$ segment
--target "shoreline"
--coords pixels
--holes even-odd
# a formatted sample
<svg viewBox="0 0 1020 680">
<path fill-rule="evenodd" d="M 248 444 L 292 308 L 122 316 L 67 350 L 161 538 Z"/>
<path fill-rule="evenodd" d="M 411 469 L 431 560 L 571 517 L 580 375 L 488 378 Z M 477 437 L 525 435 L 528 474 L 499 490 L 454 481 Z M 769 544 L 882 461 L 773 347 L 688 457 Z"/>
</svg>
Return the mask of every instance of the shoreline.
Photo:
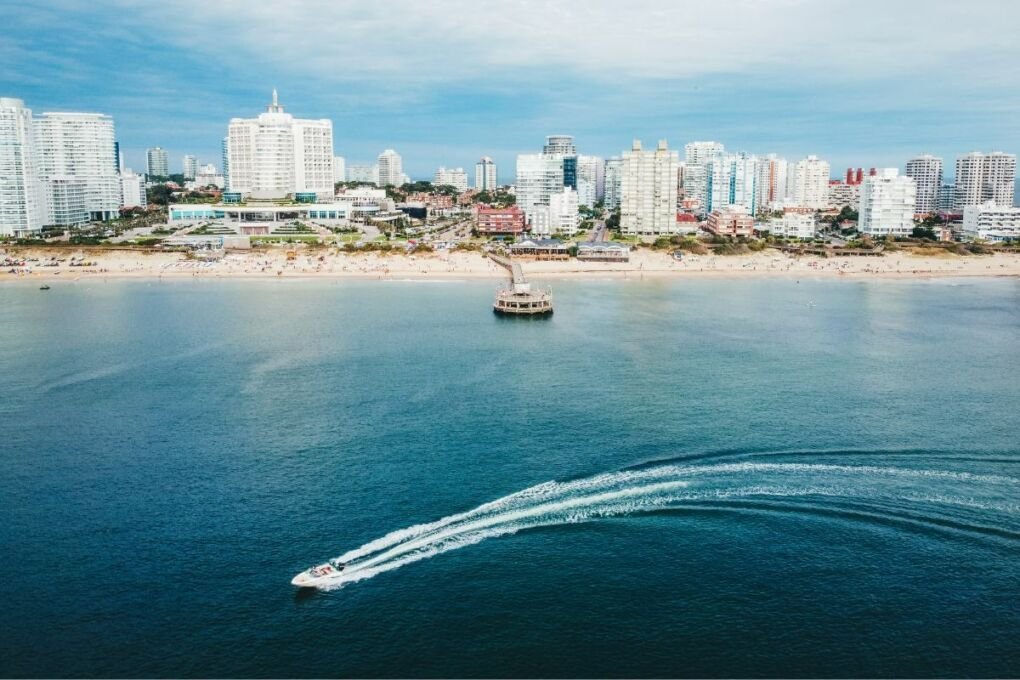
<svg viewBox="0 0 1020 680">
<path fill-rule="evenodd" d="M 56 255 L 51 251 L 27 249 L 8 250 L 6 256 L 27 259 L 25 267 L 4 266 L 0 271 L 0 283 L 146 279 L 151 280 L 242 279 L 270 280 L 305 279 L 412 281 L 509 280 L 505 270 L 478 253 L 446 252 L 423 255 L 391 255 L 332 253 L 307 253 L 289 262 L 284 253 L 272 251 L 233 253 L 214 261 L 191 260 L 179 253 L 96 251 L 85 248 Z M 871 279 L 997 278 L 1020 278 L 1020 254 L 930 257 L 904 252 L 874 258 L 795 256 L 770 251 L 738 256 L 688 255 L 679 263 L 663 252 L 636 251 L 628 263 L 583 262 L 576 260 L 548 261 L 520 260 L 528 277 L 534 281 L 601 279 L 630 280 L 783 278 L 864 280 Z M 68 267 L 71 256 L 89 262 L 88 266 Z M 43 266 L 43 262 L 57 262 L 59 266 Z"/>
</svg>

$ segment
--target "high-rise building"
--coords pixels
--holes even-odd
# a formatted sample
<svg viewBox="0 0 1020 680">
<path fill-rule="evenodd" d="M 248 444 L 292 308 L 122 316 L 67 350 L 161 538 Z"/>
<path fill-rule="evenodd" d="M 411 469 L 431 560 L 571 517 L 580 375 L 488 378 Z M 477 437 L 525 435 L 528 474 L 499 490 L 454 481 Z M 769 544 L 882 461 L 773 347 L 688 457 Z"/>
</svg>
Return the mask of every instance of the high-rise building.
<svg viewBox="0 0 1020 680">
<path fill-rule="evenodd" d="M 167 151 L 158 146 L 146 150 L 146 172 L 151 177 L 169 177 L 169 164 Z"/>
<path fill-rule="evenodd" d="M 534 227 L 538 208 L 542 206 L 548 206 L 552 194 L 560 192 L 563 187 L 563 157 L 559 154 L 544 154 L 518 154 L 516 168 L 516 203 L 524 210 L 529 222 Z"/>
<path fill-rule="evenodd" d="M 828 200 L 830 173 L 830 166 L 828 162 L 812 155 L 798 162 L 788 170 L 789 176 L 789 199 L 793 206 L 819 210 L 827 207 Z"/>
<path fill-rule="evenodd" d="M 452 186 L 459 192 L 463 192 L 467 190 L 468 186 L 468 179 L 467 174 L 463 168 L 447 168 L 440 166 L 434 174 L 433 183 L 436 187 L 445 185 Z"/>
<path fill-rule="evenodd" d="M 78 190 L 73 180 L 84 182 L 85 211 L 89 220 L 106 220 L 118 217 L 121 199 L 121 188 L 116 159 L 114 121 L 109 115 L 94 113 L 47 112 L 36 118 L 34 125 L 38 158 L 37 169 L 38 177 L 47 185 L 51 206 L 50 223 L 60 225 L 81 223 L 80 213 L 76 211 Z"/>
<path fill-rule="evenodd" d="M 604 200 L 605 188 L 605 162 L 601 157 L 588 155 L 578 155 L 577 160 L 577 191 L 579 204 L 591 207 L 598 202 Z"/>
<path fill-rule="evenodd" d="M 230 191 L 229 177 L 230 175 L 229 166 L 229 137 L 224 137 L 221 146 L 221 162 L 224 180 L 224 189 Z"/>
<path fill-rule="evenodd" d="M 1016 173 L 1016 155 L 999 152 L 988 153 L 972 152 L 958 158 L 956 162 L 955 191 L 955 208 L 962 211 L 967 205 L 983 205 L 990 201 L 1001 207 L 1013 207 Z"/>
<path fill-rule="evenodd" d="M 725 153 L 725 148 L 723 144 L 712 141 L 694 141 L 685 145 L 685 162 L 683 184 L 685 199 L 695 201 L 701 214 L 707 214 L 709 205 L 708 188 L 709 179 L 707 165 L 711 159 Z"/>
<path fill-rule="evenodd" d="M 980 206 L 965 206 L 963 213 L 963 234 L 969 238 L 995 242 L 1012 241 L 1020 241 L 1020 208 L 1000 206 L 990 201 Z"/>
<path fill-rule="evenodd" d="M 385 149 L 378 157 L 377 161 L 379 170 L 378 173 L 378 185 L 384 187 L 389 185 L 398 186 L 404 185 L 404 177 L 401 157 L 394 149 Z"/>
<path fill-rule="evenodd" d="M 182 173 L 185 180 L 194 180 L 197 174 L 198 168 L 198 161 L 196 157 L 192 155 L 184 155 L 182 161 Z"/>
<path fill-rule="evenodd" d="M 340 182 L 346 181 L 346 162 L 344 157 L 340 156 L 334 156 L 333 163 L 333 178 L 334 184 Z"/>
<path fill-rule="evenodd" d="M 905 236 L 911 234 L 914 224 L 913 220 L 916 208 L 916 184 L 912 178 L 899 175 L 898 168 L 885 168 L 865 178 L 860 190 L 859 231 L 870 236 Z"/>
<path fill-rule="evenodd" d="M 605 207 L 609 210 L 614 210 L 620 207 L 621 201 L 623 162 L 622 158 L 616 157 L 612 157 L 607 160 L 605 166 L 605 186 L 604 201 Z"/>
<path fill-rule="evenodd" d="M 686 166 L 703 164 L 715 156 L 725 152 L 725 148 L 723 144 L 712 141 L 694 141 L 685 145 L 685 161 Z"/>
<path fill-rule="evenodd" d="M 940 212 L 952 212 L 955 208 L 955 183 L 944 183 L 940 189 L 938 203 L 938 208 Z"/>
<path fill-rule="evenodd" d="M 635 140 L 631 150 L 623 153 L 623 162 L 621 188 L 621 232 L 630 235 L 657 235 L 678 233 L 677 212 L 677 178 L 679 162 L 678 152 L 669 150 L 665 140 L 660 140 L 655 151 L 643 151 L 640 140 Z"/>
<path fill-rule="evenodd" d="M 788 162 L 774 154 L 770 154 L 765 157 L 758 159 L 755 187 L 756 194 L 755 203 L 757 211 L 778 209 L 785 202 L 788 183 Z"/>
<path fill-rule="evenodd" d="M 739 206 L 745 209 L 748 214 L 753 216 L 757 210 L 756 201 L 757 157 L 744 153 L 735 154 L 717 154 L 711 157 L 704 163 L 706 179 L 705 210 L 709 212 L 728 206 Z"/>
<path fill-rule="evenodd" d="M 375 185 L 379 185 L 379 165 L 374 165 L 352 164 L 347 169 L 347 181 L 351 182 L 370 183 Z"/>
<path fill-rule="evenodd" d="M 549 196 L 549 205 L 537 205 L 533 210 L 532 233 L 541 236 L 548 236 L 553 234 L 572 235 L 577 232 L 579 223 L 578 200 L 578 193 L 570 187 L 561 187 Z"/>
<path fill-rule="evenodd" d="M 568 135 L 553 135 L 546 138 L 546 143 L 543 149 L 543 153 L 549 155 L 558 155 L 562 157 L 563 173 L 563 186 L 568 186 L 577 190 L 577 166 L 578 156 L 573 137 Z"/>
<path fill-rule="evenodd" d="M 126 208 L 139 207 L 143 207 L 147 205 L 145 184 L 145 176 L 134 173 L 131 169 L 126 169 L 120 173 L 121 191 L 121 207 Z"/>
<path fill-rule="evenodd" d="M 495 163 L 492 158 L 487 156 L 482 158 L 476 163 L 475 170 L 475 178 L 474 189 L 481 191 L 492 191 L 496 189 L 497 185 L 497 168 Z"/>
<path fill-rule="evenodd" d="M 39 183 L 36 165 L 36 148 L 31 109 L 26 109 L 22 100 L 13 98 L 0 98 L 0 236 L 19 236 L 40 230 L 46 221 L 46 201 Z"/>
<path fill-rule="evenodd" d="M 905 175 L 913 179 L 917 186 L 917 192 L 916 209 L 919 214 L 930 214 L 938 211 L 939 195 L 943 179 L 943 159 L 928 155 L 922 155 L 907 161 L 905 168 Z"/>
<path fill-rule="evenodd" d="M 287 113 L 279 102 L 276 90 L 273 90 L 272 101 L 265 112 L 253 119 L 233 118 L 228 127 L 229 179 L 230 191 L 265 199 L 275 199 L 298 194 L 314 194 L 322 201 L 334 196 L 333 173 L 333 145 L 332 122 L 327 119 L 299 119 Z"/>
</svg>

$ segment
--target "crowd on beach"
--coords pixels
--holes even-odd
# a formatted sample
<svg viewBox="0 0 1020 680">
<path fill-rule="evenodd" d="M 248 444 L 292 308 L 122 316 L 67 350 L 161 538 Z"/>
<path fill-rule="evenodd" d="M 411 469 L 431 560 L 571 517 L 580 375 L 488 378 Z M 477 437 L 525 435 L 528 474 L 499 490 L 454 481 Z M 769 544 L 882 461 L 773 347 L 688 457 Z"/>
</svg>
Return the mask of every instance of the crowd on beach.
<svg viewBox="0 0 1020 680">
<path fill-rule="evenodd" d="M 175 252 L 106 251 L 71 251 L 65 258 L 37 252 L 0 252 L 0 280 L 13 278 L 152 277 L 254 277 L 427 278 L 505 277 L 505 270 L 478 252 L 445 251 L 403 255 L 312 250 L 287 253 L 282 250 L 231 252 L 203 260 Z M 527 273 L 539 277 L 611 276 L 629 278 L 712 275 L 740 276 L 787 275 L 803 276 L 1020 276 L 1020 256 L 1007 254 L 933 257 L 912 254 L 908 251 L 877 257 L 823 257 L 766 251 L 745 255 L 685 255 L 679 260 L 664 252 L 641 249 L 632 251 L 628 262 L 593 262 L 574 260 L 523 260 Z"/>
</svg>

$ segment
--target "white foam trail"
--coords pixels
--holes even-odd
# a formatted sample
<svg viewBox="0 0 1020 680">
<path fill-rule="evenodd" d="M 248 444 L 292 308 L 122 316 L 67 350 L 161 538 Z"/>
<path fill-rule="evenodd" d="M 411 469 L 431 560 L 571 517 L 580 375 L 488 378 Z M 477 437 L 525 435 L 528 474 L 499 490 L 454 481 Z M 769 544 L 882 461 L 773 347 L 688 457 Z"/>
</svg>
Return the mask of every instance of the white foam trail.
<svg viewBox="0 0 1020 680">
<path fill-rule="evenodd" d="M 672 465 L 602 474 L 566 482 L 545 482 L 445 518 L 393 531 L 337 558 L 348 565 L 342 576 L 331 584 L 331 589 L 372 577 L 436 555 L 529 528 L 574 523 L 677 506 L 693 501 L 756 497 L 782 497 L 837 496 L 853 500 L 870 499 L 975 509 L 1012 515 L 1020 514 L 1020 506 L 1013 501 L 1020 478 L 949 471 L 825 464 L 740 462 L 703 465 Z M 929 479 L 942 480 L 951 486 L 965 486 L 966 495 L 920 493 L 910 485 Z M 795 483 L 762 483 L 733 486 L 732 481 L 787 481 Z M 868 485 L 846 485 L 848 477 L 866 480 Z M 999 496 L 1010 500 L 1001 503 Z"/>
</svg>

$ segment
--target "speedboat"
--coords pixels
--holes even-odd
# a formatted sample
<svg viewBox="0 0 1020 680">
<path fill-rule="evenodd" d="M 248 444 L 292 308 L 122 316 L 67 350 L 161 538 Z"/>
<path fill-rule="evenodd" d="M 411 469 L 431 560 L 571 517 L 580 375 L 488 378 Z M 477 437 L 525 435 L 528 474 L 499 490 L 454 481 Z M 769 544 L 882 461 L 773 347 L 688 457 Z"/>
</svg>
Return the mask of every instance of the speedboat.
<svg viewBox="0 0 1020 680">
<path fill-rule="evenodd" d="M 329 562 L 314 566 L 300 573 L 293 578 L 291 582 L 294 586 L 305 588 L 313 588 L 327 585 L 334 582 L 340 578 L 347 565 L 339 560 L 330 560 Z"/>
<path fill-rule="evenodd" d="M 40 290 L 50 290 L 50 286 L 47 284 L 43 284 L 45 285 L 40 286 Z"/>
</svg>

